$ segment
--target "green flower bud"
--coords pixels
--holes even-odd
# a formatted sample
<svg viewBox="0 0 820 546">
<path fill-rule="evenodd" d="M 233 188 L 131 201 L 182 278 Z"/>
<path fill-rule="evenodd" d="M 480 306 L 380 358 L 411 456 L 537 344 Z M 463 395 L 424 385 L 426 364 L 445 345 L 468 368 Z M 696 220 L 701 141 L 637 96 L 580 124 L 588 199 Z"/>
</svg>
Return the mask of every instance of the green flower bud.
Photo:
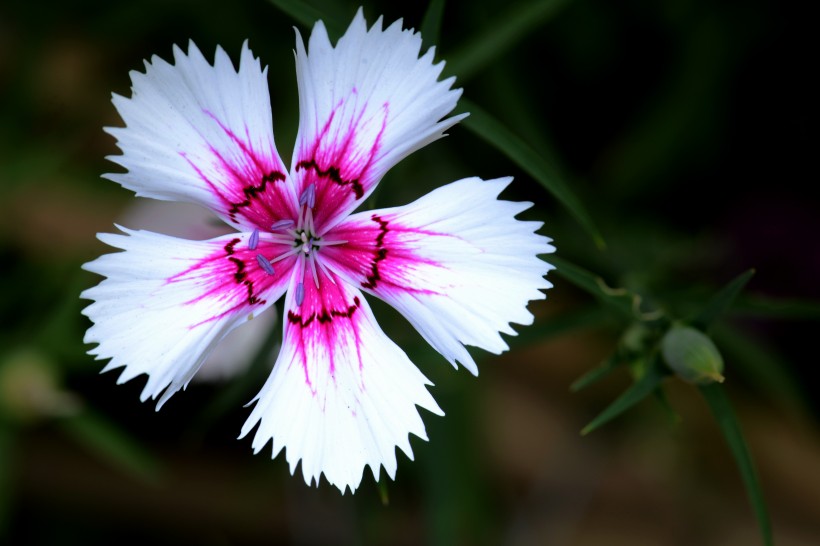
<svg viewBox="0 0 820 546">
<path fill-rule="evenodd" d="M 661 342 L 662 354 L 667 365 L 683 380 L 695 384 L 706 384 L 714 382 L 723 382 L 724 378 L 722 374 L 724 363 L 721 355 L 711 339 L 702 332 L 692 327 L 678 325 L 671 328 L 664 336 Z"/>
</svg>

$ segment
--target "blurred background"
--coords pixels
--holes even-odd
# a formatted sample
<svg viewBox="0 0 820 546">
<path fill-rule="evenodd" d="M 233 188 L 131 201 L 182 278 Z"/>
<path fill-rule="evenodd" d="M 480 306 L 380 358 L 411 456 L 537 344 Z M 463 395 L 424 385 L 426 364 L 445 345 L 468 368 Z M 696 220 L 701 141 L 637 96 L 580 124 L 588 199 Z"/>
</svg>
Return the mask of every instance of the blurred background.
<svg viewBox="0 0 820 546">
<path fill-rule="evenodd" d="M 430 442 L 413 439 L 414 463 L 400 454 L 397 481 L 375 482 L 368 469 L 355 497 L 290 476 L 283 457 L 253 456 L 249 439 L 235 440 L 249 410 L 242 408 L 259 390 L 275 357 L 280 327 L 273 311 L 268 330 L 222 359 L 243 369 L 218 371 L 175 396 L 159 413 L 138 398 L 144 378 L 116 387 L 117 372 L 102 375 L 81 340 L 88 325 L 78 293 L 100 280 L 79 267 L 107 250 L 94 236 L 118 223 L 194 235 L 215 227 L 192 211 L 183 227 L 167 221 L 183 214 L 153 211 L 100 174 L 116 169 L 104 156 L 119 153 L 101 127 L 120 125 L 110 94 L 130 95 L 129 73 L 154 54 L 169 60 L 172 46 L 194 40 L 210 59 L 218 43 L 235 59 L 245 38 L 268 69 L 277 144 L 287 165 L 299 118 L 293 56 L 295 26 L 307 37 L 305 21 L 318 14 L 338 37 L 360 2 L 149 0 L 124 2 L 4 0 L 0 8 L 0 542 L 4 544 L 103 544 L 140 539 L 155 544 L 435 544 L 688 545 L 761 544 L 760 534 L 729 450 L 697 389 L 674 378 L 664 381 L 664 399 L 648 398 L 605 427 L 581 437 L 579 430 L 632 383 L 626 367 L 577 394 L 569 384 L 610 355 L 630 322 L 553 271 L 547 301 L 531 304 L 537 323 L 509 340 L 512 350 L 502 356 L 479 354 L 480 377 L 449 367 L 392 309 L 373 303 L 379 323 L 436 385 L 432 391 L 447 417 L 423 414 Z M 466 123 L 453 128 L 449 137 L 417 152 L 385 176 L 375 206 L 404 204 L 440 185 L 466 176 L 517 177 L 504 197 L 536 203 L 524 217 L 544 221 L 561 257 L 641 296 L 642 309 L 684 318 L 734 277 L 752 267 L 756 276 L 711 333 L 726 362 L 726 387 L 758 467 L 778 545 L 811 545 L 820 542 L 820 447 L 811 344 L 820 310 L 820 220 L 809 145 L 811 88 L 810 25 L 801 3 L 774 1 L 651 0 L 450 1 L 433 3 L 441 26 L 430 23 L 425 2 L 363 2 L 367 20 L 404 18 L 406 27 L 425 28 L 467 99 L 521 140 L 577 194 L 607 243 L 603 248 L 532 175 Z"/>
</svg>

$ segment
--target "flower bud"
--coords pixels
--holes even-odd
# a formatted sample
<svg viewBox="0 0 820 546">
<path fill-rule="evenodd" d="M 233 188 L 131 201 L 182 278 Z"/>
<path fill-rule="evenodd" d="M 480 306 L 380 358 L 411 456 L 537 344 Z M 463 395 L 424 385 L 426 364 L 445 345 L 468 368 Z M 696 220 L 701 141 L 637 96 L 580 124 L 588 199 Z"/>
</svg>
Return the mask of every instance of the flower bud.
<svg viewBox="0 0 820 546">
<path fill-rule="evenodd" d="M 662 354 L 666 363 L 681 379 L 694 384 L 705 384 L 725 381 L 722 373 L 724 366 L 722 356 L 710 338 L 700 331 L 691 327 L 678 325 L 671 328 L 664 336 L 661 343 Z"/>
</svg>

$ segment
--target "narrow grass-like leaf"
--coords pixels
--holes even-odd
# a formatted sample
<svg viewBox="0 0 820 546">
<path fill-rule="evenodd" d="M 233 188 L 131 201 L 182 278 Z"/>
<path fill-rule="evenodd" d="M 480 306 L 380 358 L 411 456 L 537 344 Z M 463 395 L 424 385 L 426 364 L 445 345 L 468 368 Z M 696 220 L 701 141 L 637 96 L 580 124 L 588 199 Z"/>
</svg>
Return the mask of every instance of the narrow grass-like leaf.
<svg viewBox="0 0 820 546">
<path fill-rule="evenodd" d="M 565 183 L 557 171 L 546 160 L 500 122 L 476 104 L 461 98 L 461 110 L 470 112 L 470 116 L 460 123 L 499 150 L 529 174 L 557 199 L 591 235 L 597 246 L 601 248 L 605 246 L 604 240 L 592 219 L 581 202 Z"/>
<path fill-rule="evenodd" d="M 61 423 L 64 430 L 92 452 L 109 461 L 121 469 L 142 480 L 151 483 L 157 483 L 160 473 L 160 466 L 154 456 L 136 440 L 125 433 L 102 416 L 87 409 L 81 413 L 64 419 Z"/>
<path fill-rule="evenodd" d="M 658 387 L 665 376 L 666 375 L 657 358 L 655 358 L 644 374 L 586 426 L 582 429 L 581 434 L 585 435 L 589 433 L 612 420 L 648 396 Z"/>
<path fill-rule="evenodd" d="M 602 363 L 598 366 L 590 370 L 573 382 L 570 386 L 570 392 L 577 392 L 593 384 L 606 377 L 623 363 L 621 357 L 616 352 L 611 355 Z"/>
<path fill-rule="evenodd" d="M 725 320 L 716 324 L 711 334 L 714 340 L 732 366 L 733 373 L 740 374 L 769 398 L 777 401 L 781 406 L 802 415 L 807 415 L 811 410 L 807 397 L 808 391 L 805 391 L 795 379 L 789 362 L 755 336 L 746 333 L 730 325 Z"/>
<path fill-rule="evenodd" d="M 539 319 L 532 325 L 523 329 L 518 336 L 509 339 L 510 345 L 518 348 L 537 343 L 571 332 L 605 326 L 612 322 L 612 313 L 596 303 L 580 309 L 559 314 L 548 319 Z"/>
<path fill-rule="evenodd" d="M 662 386 L 653 393 L 660 406 L 663 410 L 669 421 L 672 425 L 680 423 L 682 419 L 672 406 Z"/>
<path fill-rule="evenodd" d="M 16 439 L 14 429 L 1 419 L 0 421 L 0 537 L 4 536 L 9 523 L 12 504 L 12 477 L 14 474 L 14 467 L 15 443 Z"/>
<path fill-rule="evenodd" d="M 735 315 L 750 316 L 767 318 L 806 320 L 820 320 L 820 302 L 794 299 L 784 299 L 741 294 L 732 306 L 731 313 Z"/>
<path fill-rule="evenodd" d="M 567 4 L 567 0 L 541 0 L 537 1 L 521 1 L 516 3 L 506 14 L 494 17 L 487 28 L 483 28 L 473 37 L 467 40 L 448 57 L 449 72 L 458 76 L 461 81 L 465 81 L 493 61 L 502 55 L 531 32 L 537 29 L 558 12 L 560 8 Z"/>
<path fill-rule="evenodd" d="M 426 51 L 430 47 L 438 44 L 445 3 L 445 0 L 430 0 L 426 11 L 422 21 L 420 30 L 423 41 L 422 51 Z"/>
<path fill-rule="evenodd" d="M 727 442 L 734 457 L 739 470 L 762 535 L 763 543 L 767 546 L 773 546 L 773 538 L 770 520 L 765 500 L 748 446 L 744 438 L 739 424 L 727 396 L 721 385 L 711 384 L 699 387 L 711 410 L 723 435 Z"/>
<path fill-rule="evenodd" d="M 628 317 L 633 317 L 633 309 L 635 296 L 625 290 L 617 289 L 609 289 L 600 277 L 553 254 L 549 259 L 552 264 L 556 266 L 556 273 L 563 277 L 583 290 L 591 294 Z"/>
<path fill-rule="evenodd" d="M 388 484 L 386 479 L 382 478 L 377 482 L 377 488 L 381 504 L 386 507 L 389 506 L 389 497 Z"/>
<path fill-rule="evenodd" d="M 702 310 L 691 322 L 693 326 L 701 330 L 706 331 L 711 327 L 715 320 L 727 310 L 732 304 L 736 298 L 755 273 L 755 269 L 750 269 L 735 278 L 717 293 Z"/>
<path fill-rule="evenodd" d="M 308 28 L 312 28 L 316 21 L 322 20 L 328 31 L 330 38 L 342 36 L 346 28 L 345 24 L 333 18 L 329 18 L 327 14 L 321 12 L 313 6 L 301 0 L 270 0 L 270 2 L 293 19 L 298 23 Z"/>
</svg>

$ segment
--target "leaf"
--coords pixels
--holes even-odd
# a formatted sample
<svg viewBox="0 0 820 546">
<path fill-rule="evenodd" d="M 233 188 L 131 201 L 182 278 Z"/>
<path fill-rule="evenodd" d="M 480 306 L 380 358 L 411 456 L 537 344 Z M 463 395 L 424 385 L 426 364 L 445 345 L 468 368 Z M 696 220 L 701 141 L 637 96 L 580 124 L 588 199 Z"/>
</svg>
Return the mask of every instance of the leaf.
<svg viewBox="0 0 820 546">
<path fill-rule="evenodd" d="M 663 370 L 657 358 L 655 358 L 644 374 L 586 426 L 582 429 L 581 434 L 585 435 L 607 423 L 651 394 L 660 384 L 666 374 Z"/>
<path fill-rule="evenodd" d="M 767 546 L 773 546 L 773 540 L 771 524 L 765 500 L 748 446 L 744 438 L 738 422 L 723 388 L 716 383 L 699 387 L 711 410 L 721 431 L 729 446 L 739 470 L 762 535 L 763 543 Z"/>
<path fill-rule="evenodd" d="M 755 336 L 747 334 L 741 330 L 733 327 L 724 321 L 715 325 L 712 336 L 715 342 L 733 365 L 733 372 L 742 374 L 745 379 L 755 385 L 756 389 L 796 414 L 804 416 L 811 412 L 807 394 L 795 379 L 789 362 Z"/>
<path fill-rule="evenodd" d="M 448 56 L 449 72 L 456 75 L 461 81 L 465 81 L 506 52 L 530 33 L 537 29 L 558 12 L 560 8 L 567 4 L 567 0 L 542 0 L 534 2 L 522 1 L 513 6 L 507 14 L 492 19 L 488 28 L 483 28 L 473 37 L 467 40 L 454 52 Z"/>
<path fill-rule="evenodd" d="M 622 334 L 613 353 L 603 362 L 574 381 L 570 387 L 571 392 L 576 392 L 593 384 L 607 376 L 618 367 L 627 364 L 631 365 L 633 376 L 638 376 L 646 371 L 646 360 L 642 355 L 655 348 L 657 339 L 650 328 L 643 322 L 634 322 Z M 643 364 L 640 368 L 635 364 Z M 604 312 L 604 307 L 599 309 Z"/>
<path fill-rule="evenodd" d="M 15 473 L 16 440 L 15 432 L 9 424 L 3 420 L 0 420 L 0 537 L 4 536 L 11 518 L 13 487 L 13 477 Z"/>
<path fill-rule="evenodd" d="M 524 347 L 532 344 L 539 343 L 551 338 L 571 332 L 598 327 L 611 322 L 611 313 L 607 310 L 598 305 L 591 305 L 577 310 L 561 313 L 547 319 L 536 320 L 535 324 L 523 329 L 516 337 L 510 339 L 510 345 L 516 347 Z"/>
<path fill-rule="evenodd" d="M 444 9 L 445 4 L 445 0 L 430 0 L 421 24 L 420 30 L 423 41 L 422 51 L 426 51 L 430 47 L 434 46 L 439 43 L 440 32 Z"/>
<path fill-rule="evenodd" d="M 555 255 L 551 255 L 549 261 L 556 266 L 556 273 L 560 275 L 583 290 L 591 294 L 614 309 L 631 318 L 633 317 L 633 307 L 636 296 L 622 289 L 610 289 L 600 277 Z"/>
<path fill-rule="evenodd" d="M 693 326 L 701 330 L 706 331 L 710 328 L 717 318 L 727 310 L 732 304 L 736 298 L 755 273 L 755 269 L 749 269 L 734 279 L 729 283 L 714 296 L 704 308 L 691 322 Z"/>
<path fill-rule="evenodd" d="M 680 423 L 682 419 L 672 406 L 663 388 L 660 388 L 655 391 L 654 395 L 660 406 L 663 410 L 669 421 L 672 425 Z"/>
<path fill-rule="evenodd" d="M 741 294 L 732 307 L 732 315 L 738 315 L 770 318 L 804 320 L 820 320 L 820 302 L 794 299 L 785 299 L 760 296 L 753 296 Z"/>
<path fill-rule="evenodd" d="M 386 507 L 389 506 L 389 497 L 388 484 L 386 479 L 382 478 L 377 483 L 377 488 L 381 504 Z"/>
<path fill-rule="evenodd" d="M 467 99 L 461 98 L 461 108 L 465 111 L 470 112 L 470 116 L 464 119 L 461 124 L 495 147 L 529 174 L 561 203 L 565 206 L 586 231 L 590 234 L 598 247 L 602 248 L 606 245 L 602 236 L 583 205 L 565 183 L 556 169 L 526 143 L 480 107 Z"/>
<path fill-rule="evenodd" d="M 609 375 L 613 371 L 619 367 L 623 362 L 619 354 L 616 352 L 611 355 L 602 363 L 598 366 L 590 370 L 573 382 L 570 386 L 570 392 L 577 392 L 598 381 Z"/>
<path fill-rule="evenodd" d="M 322 20 L 328 31 L 330 38 L 341 36 L 348 26 L 337 19 L 327 16 L 311 5 L 301 0 L 270 0 L 270 2 L 297 22 L 305 27 L 312 28 L 317 21 Z"/>
<path fill-rule="evenodd" d="M 160 466 L 156 459 L 136 440 L 125 433 L 102 416 L 87 410 L 61 421 L 64 430 L 92 452 L 109 461 L 123 470 L 140 479 L 150 483 L 157 483 L 160 473 Z"/>
</svg>

